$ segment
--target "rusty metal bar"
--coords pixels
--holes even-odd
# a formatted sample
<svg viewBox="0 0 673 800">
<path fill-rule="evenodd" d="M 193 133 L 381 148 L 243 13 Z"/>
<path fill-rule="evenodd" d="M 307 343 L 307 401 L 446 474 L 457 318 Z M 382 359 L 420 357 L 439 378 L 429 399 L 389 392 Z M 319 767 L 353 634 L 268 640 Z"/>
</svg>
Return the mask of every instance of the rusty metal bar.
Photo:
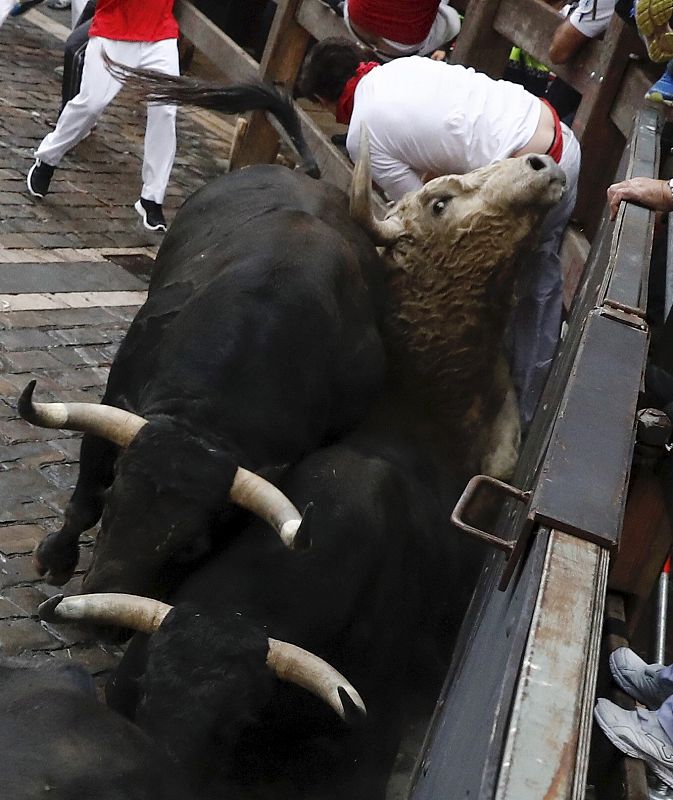
<svg viewBox="0 0 673 800">
<path fill-rule="evenodd" d="M 477 475 L 470 479 L 464 490 L 451 515 L 451 523 L 462 531 L 510 555 L 515 548 L 516 540 L 507 540 L 466 523 L 463 517 L 481 486 L 488 486 L 507 495 L 521 502 L 527 503 L 531 493 L 516 488 L 491 476 Z"/>
</svg>

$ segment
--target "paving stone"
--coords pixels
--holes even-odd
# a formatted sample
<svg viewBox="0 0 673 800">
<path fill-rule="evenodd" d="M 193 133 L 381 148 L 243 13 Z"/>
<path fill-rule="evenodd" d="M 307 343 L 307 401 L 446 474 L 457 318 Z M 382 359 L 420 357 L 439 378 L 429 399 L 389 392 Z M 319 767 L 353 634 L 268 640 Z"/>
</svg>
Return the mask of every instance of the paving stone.
<svg viewBox="0 0 673 800">
<path fill-rule="evenodd" d="M 63 160 L 55 174 L 49 195 L 41 202 L 30 198 L 24 184 L 34 148 L 56 123 L 60 84 L 52 68 L 62 63 L 62 39 L 19 16 L 0 29 L 0 72 L 3 86 L 0 119 L 0 267 L 0 586 L 0 653 L 17 654 L 34 663 L 81 661 L 98 679 L 99 687 L 124 650 L 122 643 L 99 644 L 100 631 L 80 626 L 44 626 L 35 618 L 37 607 L 44 597 L 80 591 L 82 575 L 91 562 L 95 529 L 81 537 L 81 557 L 75 577 L 64 587 L 48 586 L 37 577 L 30 552 L 46 532 L 59 529 L 77 474 L 81 434 L 32 427 L 17 417 L 16 400 L 31 376 L 38 378 L 36 400 L 99 402 L 111 363 L 128 326 L 145 298 L 144 290 L 161 237 L 144 231 L 133 205 L 138 196 L 143 148 L 145 111 L 122 92 L 101 117 L 96 130 Z M 232 126 L 200 125 L 204 113 L 178 110 L 178 152 L 164 204 L 169 222 L 187 196 L 225 168 L 229 142 L 222 132 Z M 121 253 L 122 261 L 115 263 L 113 253 Z M 143 258 L 143 271 L 133 260 Z"/>
<path fill-rule="evenodd" d="M 46 351 L 25 351 L 21 352 L 0 354 L 0 369 L 7 372 L 18 373 L 32 372 L 36 370 L 53 369 L 58 369 L 60 366 L 59 361 Z"/>
<path fill-rule="evenodd" d="M 34 524 L 25 524 L 21 525 L 9 525 L 0 527 L 0 552 L 6 557 L 17 554 L 26 554 L 31 553 L 44 536 L 45 532 L 43 528 Z"/>
<path fill-rule="evenodd" d="M 52 636 L 36 619 L 5 619 L 0 627 L 0 653 L 4 656 L 16 656 L 27 650 L 43 650 L 61 647 L 62 643 Z"/>
<path fill-rule="evenodd" d="M 51 443 L 43 442 L 23 442 L 9 446 L 5 445 L 0 445 L 0 464 L 5 470 L 18 461 L 24 466 L 33 466 L 38 467 L 42 465 L 65 460 L 64 452 L 54 448 Z"/>
<path fill-rule="evenodd" d="M 48 598 L 48 595 L 35 586 L 25 586 L 21 587 L 14 587 L 8 588 L 0 592 L 0 619 L 6 619 L 12 617 L 32 617 L 37 618 L 38 612 L 38 606 Z"/>
<path fill-rule="evenodd" d="M 14 420 L 4 420 L 0 421 L 0 444 L 3 442 L 10 444 L 22 442 L 43 441 L 50 439 L 54 437 L 54 431 L 50 429 L 36 427 L 21 419 Z M 77 393 L 76 397 L 73 398 L 73 392 L 63 392 L 62 400 L 84 399 L 81 393 Z M 68 431 L 62 431 L 61 434 L 65 437 L 76 435 L 76 432 Z"/>
</svg>

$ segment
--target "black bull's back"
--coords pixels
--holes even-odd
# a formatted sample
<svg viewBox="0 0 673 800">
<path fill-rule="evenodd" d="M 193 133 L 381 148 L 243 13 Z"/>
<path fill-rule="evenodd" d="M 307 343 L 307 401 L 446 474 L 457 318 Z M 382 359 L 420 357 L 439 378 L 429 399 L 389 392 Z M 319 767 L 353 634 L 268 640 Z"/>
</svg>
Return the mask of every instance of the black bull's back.
<svg viewBox="0 0 673 800">
<path fill-rule="evenodd" d="M 147 665 L 144 635 L 136 635 L 107 691 L 110 705 L 133 717 L 142 691 L 147 691 L 139 715 L 191 773 L 226 781 L 233 797 L 326 800 L 382 798 L 405 718 L 428 712 L 436 697 L 457 628 L 479 568 L 480 553 L 447 528 L 446 511 L 462 488 L 461 482 L 441 482 L 420 451 L 354 435 L 347 442 L 314 452 L 284 475 L 279 486 L 300 507 L 316 503 L 309 523 L 313 546 L 305 552 L 289 552 L 263 524 L 255 521 L 231 540 L 225 550 L 187 578 L 169 600 L 180 607 L 197 609 L 214 623 L 208 647 L 198 647 L 187 626 L 163 630 L 153 636 L 150 647 L 154 661 Z M 214 689 L 207 713 L 199 710 L 197 676 L 210 669 L 213 659 L 228 677 L 241 659 L 234 643 L 223 649 L 218 646 L 226 620 L 234 615 L 276 638 L 292 642 L 320 655 L 344 674 L 359 691 L 367 707 L 367 719 L 353 729 L 341 724 L 332 711 L 302 690 L 278 682 L 271 694 L 264 685 L 223 683 Z M 169 692 L 157 681 L 153 670 L 174 676 Z M 184 746 L 184 741 L 203 743 L 198 754 Z M 183 655 L 188 651 L 192 660 L 187 668 Z M 215 722 L 211 709 L 218 709 L 219 721 Z M 244 711 L 236 704 L 247 697 Z"/>
<path fill-rule="evenodd" d="M 293 461 L 349 430 L 363 417 L 383 381 L 384 352 L 377 328 L 383 268 L 374 245 L 349 217 L 347 197 L 338 190 L 278 166 L 259 166 L 218 178 L 184 203 L 158 255 L 147 301 L 132 323 L 113 364 L 103 402 L 142 415 L 148 422 L 123 454 L 90 433 L 83 440 L 79 479 L 60 531 L 47 535 L 36 552 L 37 567 L 55 584 L 68 580 L 77 562 L 77 537 L 104 516 L 86 583 L 87 591 L 158 592 L 170 564 L 207 553 L 211 522 L 222 511 L 237 464 L 255 471 Z"/>
<path fill-rule="evenodd" d="M 247 169 L 212 182 L 184 203 L 159 253 L 147 303 L 136 317 L 113 365 L 104 402 L 122 404 L 147 417 L 156 414 L 181 415 L 195 430 L 226 430 L 227 440 L 241 444 L 251 461 L 285 459 L 294 452 L 300 453 L 351 427 L 362 415 L 383 374 L 383 353 L 376 325 L 382 269 L 375 250 L 361 229 L 349 218 L 345 196 L 340 191 L 283 168 L 266 166 Z"/>
</svg>

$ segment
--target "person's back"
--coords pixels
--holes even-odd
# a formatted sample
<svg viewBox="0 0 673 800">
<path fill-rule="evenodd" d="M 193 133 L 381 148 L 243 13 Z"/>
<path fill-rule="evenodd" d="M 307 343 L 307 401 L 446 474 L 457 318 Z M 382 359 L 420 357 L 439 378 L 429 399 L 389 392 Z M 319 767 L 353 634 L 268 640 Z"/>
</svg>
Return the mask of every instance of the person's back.
<svg viewBox="0 0 673 800">
<path fill-rule="evenodd" d="M 392 199 L 397 199 L 407 191 L 418 188 L 415 184 L 426 171 L 438 174 L 464 173 L 508 157 L 525 146 L 533 136 L 540 117 L 540 101 L 517 84 L 494 80 L 472 69 L 414 56 L 396 60 L 375 69 L 363 77 L 356 89 L 354 107 L 346 142 L 349 154 L 354 161 L 358 153 L 361 123 L 365 123 L 369 131 L 373 177 Z"/>
</svg>

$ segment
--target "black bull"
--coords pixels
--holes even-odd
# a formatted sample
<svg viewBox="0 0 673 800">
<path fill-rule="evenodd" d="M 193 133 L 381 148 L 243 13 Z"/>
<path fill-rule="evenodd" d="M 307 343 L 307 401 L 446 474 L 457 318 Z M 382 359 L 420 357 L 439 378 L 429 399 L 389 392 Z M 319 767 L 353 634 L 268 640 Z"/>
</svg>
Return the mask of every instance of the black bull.
<svg viewBox="0 0 673 800">
<path fill-rule="evenodd" d="M 313 453 L 282 477 L 281 488 L 300 506 L 314 501 L 314 511 L 307 521 L 313 546 L 304 552 L 290 552 L 262 522 L 253 522 L 232 538 L 223 552 L 193 573 L 169 599 L 177 606 L 151 637 L 136 635 L 108 689 L 108 703 L 131 717 L 183 766 L 197 794 L 210 797 L 339 800 L 383 797 L 405 720 L 430 711 L 445 672 L 453 638 L 467 602 L 479 563 L 479 547 L 458 540 L 445 521 L 461 485 L 436 471 L 417 447 L 395 435 L 385 441 L 361 432 L 343 443 Z M 262 654 L 250 645 L 263 634 L 290 641 L 320 655 L 352 681 L 364 700 L 368 716 L 353 727 L 341 723 L 332 711 L 302 690 L 270 679 Z"/>
<path fill-rule="evenodd" d="M 3 659 L 0 663 L 0 706 L 3 710 L 0 728 L 0 770 L 2 774 L 2 797 L 13 800 L 34 800 L 40 796 L 58 800 L 150 800 L 190 800 L 189 789 L 179 769 L 153 741 L 133 725 L 98 702 L 94 684 L 87 671 L 79 665 L 62 663 L 36 668 L 14 659 Z"/>
<path fill-rule="evenodd" d="M 210 551 L 212 530 L 228 507 L 228 493 L 237 466 L 259 471 L 292 461 L 346 432 L 362 417 L 383 380 L 384 357 L 371 298 L 383 296 L 378 286 L 383 271 L 375 248 L 349 215 L 346 195 L 336 189 L 279 166 L 257 166 L 215 180 L 191 197 L 180 210 L 159 251 L 147 301 L 133 321 L 111 369 L 102 403 L 131 411 L 148 421 L 125 451 L 89 432 L 82 440 L 80 475 L 61 530 L 47 536 L 36 550 L 36 566 L 53 584 L 67 581 L 78 562 L 78 536 L 104 516 L 91 568 L 84 582 L 85 590 L 160 594 L 175 570 Z"/>
</svg>

